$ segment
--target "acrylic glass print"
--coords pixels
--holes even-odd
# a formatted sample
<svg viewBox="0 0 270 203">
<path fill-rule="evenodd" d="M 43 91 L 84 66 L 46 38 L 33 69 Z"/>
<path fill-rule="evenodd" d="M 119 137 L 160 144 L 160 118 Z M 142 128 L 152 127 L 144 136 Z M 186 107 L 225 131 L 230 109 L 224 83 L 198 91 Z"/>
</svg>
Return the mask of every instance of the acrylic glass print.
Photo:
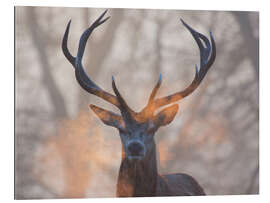
<svg viewBox="0 0 270 203">
<path fill-rule="evenodd" d="M 15 199 L 114 197 L 216 195 L 258 194 L 259 190 L 259 73 L 259 12 L 203 11 L 131 9 L 27 7 L 15 7 L 15 163 Z"/>
</svg>

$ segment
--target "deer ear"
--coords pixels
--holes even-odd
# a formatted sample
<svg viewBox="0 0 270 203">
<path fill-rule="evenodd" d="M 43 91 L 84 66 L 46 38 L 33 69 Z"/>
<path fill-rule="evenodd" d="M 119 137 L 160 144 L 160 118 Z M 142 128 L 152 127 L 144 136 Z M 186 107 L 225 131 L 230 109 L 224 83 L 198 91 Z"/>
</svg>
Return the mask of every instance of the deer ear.
<svg viewBox="0 0 270 203">
<path fill-rule="evenodd" d="M 119 129 L 123 128 L 124 127 L 124 123 L 121 116 L 112 112 L 101 108 L 91 104 L 90 107 L 93 111 L 101 120 L 104 124 L 115 127 Z"/>
<path fill-rule="evenodd" d="M 175 105 L 172 105 L 164 109 L 156 115 L 154 117 L 154 123 L 157 128 L 161 126 L 164 126 L 170 123 L 171 123 L 179 109 L 178 104 L 173 104 Z"/>
</svg>

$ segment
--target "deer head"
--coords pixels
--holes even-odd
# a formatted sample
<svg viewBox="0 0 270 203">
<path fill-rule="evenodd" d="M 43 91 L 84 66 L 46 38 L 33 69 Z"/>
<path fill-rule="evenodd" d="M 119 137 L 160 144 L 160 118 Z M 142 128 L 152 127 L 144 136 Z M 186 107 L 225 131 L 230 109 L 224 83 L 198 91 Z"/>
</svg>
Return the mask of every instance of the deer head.
<svg viewBox="0 0 270 203">
<path fill-rule="evenodd" d="M 82 35 L 80 39 L 78 51 L 76 57 L 73 57 L 68 50 L 67 45 L 68 36 L 71 20 L 68 24 L 62 42 L 62 49 L 64 54 L 75 69 L 75 75 L 78 82 L 82 88 L 91 94 L 95 95 L 116 106 L 120 110 L 121 115 L 115 113 L 93 105 L 89 106 L 104 124 L 117 128 L 119 132 L 122 143 L 124 155 L 128 160 L 142 160 L 147 158 L 148 156 L 155 148 L 154 136 L 159 127 L 167 125 L 172 122 L 178 110 L 178 104 L 172 104 L 173 103 L 182 99 L 190 94 L 199 86 L 215 59 L 216 51 L 214 39 L 210 31 L 211 44 L 207 37 L 197 32 L 188 25 L 181 19 L 181 21 L 186 28 L 190 31 L 198 46 L 200 51 L 200 69 L 195 65 L 195 76 L 190 85 L 183 90 L 162 98 L 155 99 L 155 96 L 162 82 L 162 77 L 160 76 L 157 83 L 151 93 L 147 105 L 139 112 L 133 111 L 127 104 L 121 95 L 116 86 L 114 78 L 112 76 L 112 86 L 115 96 L 105 91 L 92 81 L 85 72 L 82 65 L 82 60 L 87 40 L 94 29 L 109 19 L 109 17 L 102 20 L 107 11 L 107 9 Z M 155 113 L 160 107 L 171 104 L 158 113 Z"/>
</svg>

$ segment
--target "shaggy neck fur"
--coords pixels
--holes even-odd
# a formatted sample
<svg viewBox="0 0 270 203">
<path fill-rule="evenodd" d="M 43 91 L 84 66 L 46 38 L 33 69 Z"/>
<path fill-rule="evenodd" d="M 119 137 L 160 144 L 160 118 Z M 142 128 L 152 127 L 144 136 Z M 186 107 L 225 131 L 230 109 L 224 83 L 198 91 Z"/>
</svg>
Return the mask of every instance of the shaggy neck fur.
<svg viewBox="0 0 270 203">
<path fill-rule="evenodd" d="M 152 150 L 144 160 L 138 161 L 130 161 L 123 156 L 119 172 L 117 187 L 117 197 L 126 197 L 155 196 L 158 176 L 157 169 L 156 152 L 155 147 Z"/>
</svg>

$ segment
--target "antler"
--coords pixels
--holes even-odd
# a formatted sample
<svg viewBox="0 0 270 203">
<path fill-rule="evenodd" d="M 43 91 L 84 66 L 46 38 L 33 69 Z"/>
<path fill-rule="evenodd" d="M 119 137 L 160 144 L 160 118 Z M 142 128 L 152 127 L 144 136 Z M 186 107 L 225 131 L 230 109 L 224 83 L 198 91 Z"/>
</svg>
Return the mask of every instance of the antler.
<svg viewBox="0 0 270 203">
<path fill-rule="evenodd" d="M 155 111 L 158 108 L 162 106 L 167 105 L 180 100 L 185 97 L 192 93 L 200 84 L 213 63 L 214 63 L 216 55 L 216 48 L 214 39 L 211 32 L 210 33 L 211 45 L 207 37 L 200 33 L 196 31 L 188 25 L 181 19 L 181 21 L 185 27 L 189 30 L 196 42 L 199 48 L 200 52 L 200 69 L 198 70 L 197 64 L 195 67 L 196 71 L 195 76 L 191 84 L 182 91 L 173 94 L 162 98 L 157 99 L 153 101 L 153 97 L 154 97 L 159 86 L 158 83 L 152 92 L 153 96 L 150 97 L 147 107 L 143 110 L 145 111 L 145 109 L 151 109 L 151 111 Z M 201 41 L 202 39 L 204 43 L 206 47 L 205 48 Z"/>
<path fill-rule="evenodd" d="M 157 92 L 161 85 L 162 81 L 162 75 L 160 74 L 159 78 L 155 86 L 152 91 L 148 100 L 148 102 L 146 106 L 140 113 L 144 118 L 149 118 L 153 116 L 155 110 L 154 107 L 153 102 L 154 104 L 154 99 L 157 93 Z"/>
<path fill-rule="evenodd" d="M 134 120 L 136 116 L 136 114 L 127 104 L 118 90 L 115 83 L 114 77 L 112 77 L 112 84 L 113 90 L 116 95 L 116 97 L 120 105 L 120 108 L 119 108 L 123 117 L 126 122 L 127 120 L 126 124 L 129 125 L 134 123 Z"/>
<path fill-rule="evenodd" d="M 82 59 L 87 41 L 89 37 L 95 28 L 107 21 L 110 17 L 108 17 L 103 20 L 102 19 L 105 14 L 106 14 L 107 10 L 100 15 L 100 17 L 86 30 L 85 30 L 80 39 L 78 51 L 76 57 L 72 56 L 70 52 L 67 47 L 67 44 L 69 31 L 71 20 L 70 20 L 68 24 L 63 38 L 62 45 L 62 50 L 65 56 L 75 69 L 75 72 L 76 78 L 81 87 L 88 92 L 95 95 L 120 108 L 121 106 L 116 97 L 116 96 L 113 95 L 105 91 L 92 81 L 86 74 L 82 65 Z"/>
<path fill-rule="evenodd" d="M 211 44 L 207 37 L 200 33 L 196 31 L 188 25 L 181 19 L 181 21 L 185 27 L 189 30 L 196 42 L 199 48 L 200 52 L 200 69 L 198 70 L 197 64 L 195 67 L 196 71 L 195 76 L 191 84 L 186 88 L 184 90 L 165 97 L 157 99 L 154 99 L 162 81 L 161 75 L 150 96 L 147 105 L 140 113 L 136 113 L 130 109 L 116 87 L 114 79 L 112 79 L 112 85 L 114 92 L 117 95 L 115 96 L 107 92 L 102 89 L 89 78 L 85 72 L 82 63 L 82 59 L 87 41 L 94 29 L 105 22 L 110 18 L 108 17 L 102 20 L 107 11 L 106 9 L 100 16 L 82 35 L 80 39 L 78 51 L 76 57 L 72 56 L 70 52 L 67 47 L 68 36 L 71 22 L 71 19 L 68 24 L 63 38 L 62 45 L 62 50 L 65 56 L 75 69 L 75 75 L 77 80 L 81 87 L 91 94 L 93 94 L 103 99 L 119 108 L 124 119 L 124 120 L 132 122 L 137 116 L 147 118 L 152 117 L 156 109 L 162 106 L 167 105 L 182 99 L 192 93 L 200 84 L 204 78 L 211 66 L 214 62 L 216 55 L 216 48 L 214 39 L 210 31 L 210 36 Z M 205 44 L 203 46 L 202 40 Z"/>
</svg>

